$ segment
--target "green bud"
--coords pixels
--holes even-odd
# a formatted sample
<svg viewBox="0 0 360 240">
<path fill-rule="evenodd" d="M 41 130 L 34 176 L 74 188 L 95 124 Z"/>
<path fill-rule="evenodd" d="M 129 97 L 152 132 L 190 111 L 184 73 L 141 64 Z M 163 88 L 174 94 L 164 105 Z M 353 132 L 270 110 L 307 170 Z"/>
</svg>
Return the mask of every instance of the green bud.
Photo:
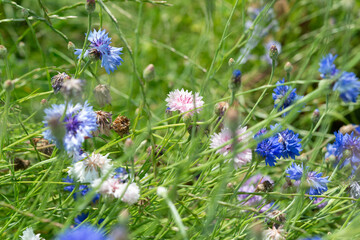
<svg viewBox="0 0 360 240">
<path fill-rule="evenodd" d="M 68 42 L 68 46 L 67 46 L 69 51 L 73 52 L 74 51 L 76 47 L 74 43 L 70 41 Z"/>
<path fill-rule="evenodd" d="M 14 84 L 12 80 L 6 80 L 3 85 L 3 87 L 5 90 L 10 92 L 11 91 L 14 89 Z"/>
<path fill-rule="evenodd" d="M 7 53 L 7 48 L 5 46 L 1 45 L 0 46 L 0 58 L 3 59 L 6 57 Z"/>
<path fill-rule="evenodd" d="M 29 14 L 28 10 L 24 8 L 22 8 L 21 10 L 21 14 L 26 20 L 28 18 Z"/>
<path fill-rule="evenodd" d="M 286 62 L 285 66 L 284 67 L 285 72 L 290 73 L 292 72 L 293 68 L 292 64 L 290 62 Z"/>
<path fill-rule="evenodd" d="M 146 81 L 150 81 L 154 79 L 155 77 L 155 72 L 154 65 L 152 64 L 150 64 L 144 69 L 143 73 L 143 77 Z"/>
<path fill-rule="evenodd" d="M 95 0 L 87 0 L 87 3 L 85 5 L 85 9 L 90 13 L 94 12 L 96 7 L 96 5 Z"/>
<path fill-rule="evenodd" d="M 273 60 L 277 60 L 278 56 L 279 55 L 278 50 L 276 46 L 277 45 L 273 45 L 270 47 L 269 54 L 270 58 Z"/>
<path fill-rule="evenodd" d="M 233 66 L 235 64 L 235 60 L 232 58 L 230 58 L 228 62 L 229 67 L 230 66 Z"/>
</svg>

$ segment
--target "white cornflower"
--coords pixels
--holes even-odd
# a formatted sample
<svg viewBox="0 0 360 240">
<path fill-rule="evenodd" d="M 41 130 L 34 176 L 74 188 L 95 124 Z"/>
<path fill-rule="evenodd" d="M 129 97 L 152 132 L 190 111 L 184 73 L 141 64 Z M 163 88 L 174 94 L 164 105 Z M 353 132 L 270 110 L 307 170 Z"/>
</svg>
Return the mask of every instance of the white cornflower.
<svg viewBox="0 0 360 240">
<path fill-rule="evenodd" d="M 40 237 L 40 234 L 36 234 L 35 236 L 35 234 L 32 228 L 33 227 L 28 227 L 27 229 L 23 231 L 22 236 L 20 236 L 21 240 L 41 240 L 44 239 Z"/>
<path fill-rule="evenodd" d="M 264 240 L 285 240 L 285 235 L 284 237 L 285 232 L 281 227 L 277 228 L 274 225 L 272 229 L 270 229 L 270 228 L 263 233 L 265 233 L 265 237 Z"/>
<path fill-rule="evenodd" d="M 107 158 L 109 154 L 107 154 L 104 156 L 98 153 L 93 152 L 91 155 L 81 161 L 76 162 L 73 166 L 69 168 L 69 175 L 75 179 L 82 183 L 89 183 L 101 177 L 101 176 L 105 176 L 111 169 L 112 168 L 111 159 Z"/>
</svg>

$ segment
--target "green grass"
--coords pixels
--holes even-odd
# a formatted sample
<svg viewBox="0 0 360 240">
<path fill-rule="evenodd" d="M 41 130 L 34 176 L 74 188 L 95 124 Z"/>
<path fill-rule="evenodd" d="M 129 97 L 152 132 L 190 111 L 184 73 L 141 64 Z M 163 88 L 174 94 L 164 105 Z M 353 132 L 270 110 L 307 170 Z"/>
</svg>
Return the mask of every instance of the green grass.
<svg viewBox="0 0 360 240">
<path fill-rule="evenodd" d="M 274 182 L 273 192 L 253 194 L 263 196 L 267 202 L 275 202 L 279 211 L 285 211 L 286 220 L 283 224 L 289 239 L 318 235 L 326 239 L 360 239 L 358 201 L 350 197 L 347 188 L 350 182 L 348 168 L 336 169 L 324 159 L 323 147 L 334 140 L 333 132 L 348 123 L 360 124 L 360 103 L 345 103 L 324 84 L 319 84 L 318 61 L 330 51 L 339 55 L 335 63 L 340 70 L 351 71 L 360 76 L 360 34 L 359 1 L 310 0 L 268 1 L 192 1 L 98 0 L 95 12 L 91 15 L 91 29 L 106 28 L 112 38 L 112 45 L 124 48 L 122 57 L 124 62 L 117 71 L 109 75 L 100 67 L 100 63 L 94 63 L 80 74 L 75 56 L 67 47 L 69 40 L 82 49 L 88 27 L 88 15 L 84 7 L 86 1 L 58 0 L 21 0 L 17 1 L 1 0 L 0 5 L 0 43 L 9 50 L 5 59 L 0 59 L 1 83 L 12 79 L 15 87 L 13 91 L 7 91 L 2 87 L 0 94 L 1 131 L 0 174 L 0 235 L 5 239 L 18 239 L 25 228 L 30 226 L 45 239 L 52 239 L 66 228 L 74 224 L 74 217 L 85 211 L 89 212 L 88 222 L 95 225 L 99 219 L 105 219 L 101 225 L 107 233 L 118 224 L 125 224 L 132 239 L 255 239 L 267 227 L 266 214 L 237 201 L 237 190 L 252 175 L 259 173 L 270 176 Z M 73 161 L 60 150 L 56 150 L 49 156 L 37 150 L 32 141 L 33 137 L 42 137 L 44 109 L 52 104 L 65 103 L 61 94 L 53 94 L 50 78 L 58 72 L 65 72 L 73 76 L 77 73 L 87 83 L 83 96 L 97 110 L 101 109 L 94 98 L 93 89 L 99 82 L 110 85 L 113 102 L 102 110 L 127 116 L 131 122 L 129 135 L 122 137 L 113 132 L 111 136 L 86 140 L 84 147 L 88 152 L 109 153 L 115 166 L 126 167 L 141 189 L 140 203 L 129 206 L 119 200 L 102 198 L 98 204 L 90 204 L 95 191 L 78 202 L 63 190 L 67 169 Z M 329 201 L 326 207 L 318 210 L 302 191 L 281 188 L 285 183 L 285 169 L 293 163 L 293 159 L 279 160 L 275 167 L 265 166 L 264 160 L 254 152 L 252 162 L 236 170 L 209 146 L 210 135 L 215 131 L 214 104 L 232 99 L 229 83 L 234 68 L 243 72 L 241 89 L 234 95 L 241 125 L 246 124 L 252 133 L 276 123 L 293 130 L 303 139 L 303 155 L 295 159 L 331 178 L 328 191 L 321 196 Z M 176 115 L 167 116 L 165 99 L 170 91 L 182 88 L 201 93 L 205 102 L 203 109 L 192 121 L 201 122 L 198 131 L 188 131 L 188 125 Z M 289 61 L 294 67 L 288 83 L 304 98 L 290 107 L 292 111 L 284 118 L 280 112 L 275 111 L 271 94 L 276 82 L 286 76 L 284 65 Z M 243 64 L 228 65 L 229 58 L 239 59 L 241 50 L 248 46 L 252 30 L 267 23 L 266 17 L 268 9 L 274 9 L 279 31 L 271 31 L 251 52 L 256 57 Z M 282 50 L 274 68 L 260 58 L 266 53 L 263 46 L 271 37 L 282 44 Z M 264 7 L 250 30 L 245 27 L 249 7 Z M 31 166 L 25 170 L 15 171 L 12 163 L 15 158 L 30 160 Z M 142 76 L 143 69 L 149 64 L 155 64 L 156 77 L 148 82 Z M 165 153 L 161 158 L 147 152 L 147 147 L 156 145 L 162 145 Z M 237 146 L 237 152 L 256 147 L 256 142 L 252 140 Z M 170 191 L 164 200 L 155 193 L 158 186 L 165 186 Z M 322 115 L 316 125 L 312 125 L 311 116 L 317 107 Z M 124 146 L 126 138 L 131 138 L 134 143 L 129 149 Z M 30 14 L 26 20 L 22 13 L 24 7 Z M 41 99 L 48 99 L 48 104 L 41 104 Z M 347 7 L 345 2 L 353 2 L 353 6 Z M 130 214 L 124 218 L 125 209 Z"/>
</svg>

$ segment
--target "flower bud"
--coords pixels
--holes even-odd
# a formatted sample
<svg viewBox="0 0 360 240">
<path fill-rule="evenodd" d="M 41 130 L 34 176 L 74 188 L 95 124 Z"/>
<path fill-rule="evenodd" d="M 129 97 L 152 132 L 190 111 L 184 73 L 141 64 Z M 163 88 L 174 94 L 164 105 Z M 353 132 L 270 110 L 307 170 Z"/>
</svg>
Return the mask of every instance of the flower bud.
<svg viewBox="0 0 360 240">
<path fill-rule="evenodd" d="M 59 73 L 51 78 L 52 87 L 54 91 L 54 93 L 58 93 L 62 87 L 63 85 L 64 80 L 68 80 L 72 78 L 64 72 L 63 73 Z"/>
<path fill-rule="evenodd" d="M 232 58 L 230 58 L 228 62 L 229 67 L 230 66 L 233 66 L 235 64 L 235 60 Z"/>
<path fill-rule="evenodd" d="M 6 57 L 7 53 L 7 48 L 5 46 L 1 45 L 0 46 L 0 59 L 4 59 Z"/>
<path fill-rule="evenodd" d="M 126 139 L 126 140 L 124 144 L 125 148 L 131 148 L 129 147 L 133 146 L 134 143 L 133 142 L 131 138 L 130 138 Z"/>
<path fill-rule="evenodd" d="M 85 9 L 90 13 L 94 12 L 94 11 L 96 7 L 96 5 L 95 0 L 87 0 L 87 3 L 85 5 Z"/>
<path fill-rule="evenodd" d="M 102 111 L 95 111 L 96 115 L 97 122 L 98 128 L 93 134 L 94 136 L 98 136 L 99 134 L 103 134 L 109 136 L 110 134 L 111 127 L 112 121 L 112 114 L 108 112 Z"/>
<path fill-rule="evenodd" d="M 319 121 L 320 117 L 320 113 L 318 109 L 315 109 L 313 112 L 311 119 L 313 123 L 314 124 L 315 124 Z"/>
<path fill-rule="evenodd" d="M 27 19 L 29 17 L 29 13 L 27 9 L 23 8 L 21 10 L 21 14 L 23 18 Z"/>
<path fill-rule="evenodd" d="M 40 103 L 40 104 L 44 106 L 45 105 L 47 104 L 47 100 L 46 99 L 42 99 Z"/>
<path fill-rule="evenodd" d="M 12 80 L 6 80 L 3 85 L 3 88 L 7 91 L 11 92 L 14 88 L 14 84 Z"/>
<path fill-rule="evenodd" d="M 241 78 L 242 74 L 240 70 L 234 70 L 233 73 L 231 80 L 231 87 L 233 91 L 238 89 L 241 85 Z"/>
<path fill-rule="evenodd" d="M 94 96 L 96 100 L 100 107 L 104 107 L 105 105 L 110 104 L 112 99 L 111 97 L 109 88 L 106 85 L 100 84 L 94 88 Z"/>
<path fill-rule="evenodd" d="M 68 45 L 67 47 L 69 51 L 74 52 L 74 51 L 76 47 L 74 43 L 70 41 L 69 40 Z"/>
<path fill-rule="evenodd" d="M 75 99 L 80 98 L 81 95 L 83 91 L 84 85 L 84 81 L 80 79 L 76 79 L 70 78 L 72 79 L 64 79 L 67 80 L 63 82 L 61 89 L 61 91 L 65 98 L 72 99 L 72 98 Z"/>
<path fill-rule="evenodd" d="M 127 117 L 119 115 L 115 120 L 113 123 L 113 125 L 112 129 L 121 136 L 122 136 L 129 133 L 130 124 L 130 120 Z"/>
<path fill-rule="evenodd" d="M 154 65 L 152 64 L 150 64 L 144 69 L 143 73 L 143 77 L 146 81 L 150 81 L 154 79 L 155 77 L 155 72 Z"/>
<path fill-rule="evenodd" d="M 273 61 L 277 60 L 278 56 L 279 53 L 277 48 L 276 45 L 272 45 L 270 48 L 269 53 L 269 57 L 273 60 L 275 60 Z"/>
<path fill-rule="evenodd" d="M 284 68 L 285 72 L 290 73 L 292 72 L 293 68 L 292 64 L 290 62 L 286 62 L 286 65 L 285 63 Z"/>
<path fill-rule="evenodd" d="M 215 107 L 215 113 L 216 115 L 221 117 L 222 116 L 223 116 L 228 109 L 229 108 L 229 104 L 226 102 L 220 102 L 216 104 Z"/>
<path fill-rule="evenodd" d="M 20 170 L 24 170 L 28 168 L 30 165 L 30 161 L 28 160 L 24 160 L 17 157 L 14 160 L 14 170 L 16 171 Z"/>
</svg>

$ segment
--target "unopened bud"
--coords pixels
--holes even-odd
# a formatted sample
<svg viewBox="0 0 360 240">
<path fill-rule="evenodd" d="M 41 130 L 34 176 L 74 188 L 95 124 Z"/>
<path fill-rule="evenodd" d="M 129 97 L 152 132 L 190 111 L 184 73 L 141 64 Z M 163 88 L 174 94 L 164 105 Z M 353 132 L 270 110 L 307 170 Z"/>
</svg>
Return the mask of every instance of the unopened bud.
<svg viewBox="0 0 360 240">
<path fill-rule="evenodd" d="M 319 121 L 320 117 L 320 113 L 318 109 L 315 109 L 313 112 L 311 119 L 314 124 L 315 124 Z"/>
<path fill-rule="evenodd" d="M 231 82 L 231 87 L 233 91 L 238 89 L 241 85 L 241 78 L 242 74 L 240 70 L 234 70 L 232 75 Z"/>
<path fill-rule="evenodd" d="M 269 53 L 269 57 L 273 60 L 275 60 L 273 61 L 277 60 L 278 56 L 279 53 L 277 48 L 276 45 L 272 45 L 270 48 Z"/>
<path fill-rule="evenodd" d="M 26 20 L 28 18 L 29 14 L 28 10 L 24 8 L 22 8 L 21 11 L 22 18 L 23 16 Z"/>
<path fill-rule="evenodd" d="M 109 88 L 106 85 L 100 84 L 94 88 L 94 96 L 96 100 L 100 107 L 104 107 L 105 105 L 110 104 L 112 99 L 111 97 Z"/>
<path fill-rule="evenodd" d="M 230 66 L 233 66 L 235 64 L 235 60 L 232 58 L 230 58 L 228 62 L 229 67 Z"/>
<path fill-rule="evenodd" d="M 126 139 L 126 140 L 124 144 L 125 148 L 131 148 L 129 147 L 133 146 L 133 140 L 132 142 L 131 138 L 130 138 Z"/>
<path fill-rule="evenodd" d="M 216 104 L 215 107 L 215 114 L 218 116 L 223 116 L 228 109 L 229 108 L 229 104 L 226 102 L 220 102 Z"/>
<path fill-rule="evenodd" d="M 40 105 L 46 105 L 47 104 L 47 100 L 46 99 L 42 99 L 40 103 L 42 104 Z"/>
<path fill-rule="evenodd" d="M 7 48 L 5 46 L 1 45 L 0 46 L 0 58 L 3 59 L 6 57 L 7 53 Z"/>
<path fill-rule="evenodd" d="M 285 72 L 290 73 L 292 72 L 293 68 L 292 64 L 290 62 L 286 62 L 286 65 L 285 63 L 284 68 Z"/>
<path fill-rule="evenodd" d="M 152 64 L 150 64 L 144 69 L 143 73 L 143 77 L 146 81 L 150 81 L 154 79 L 155 77 L 155 72 L 154 65 Z"/>
<path fill-rule="evenodd" d="M 14 84 L 12 80 L 6 80 L 3 85 L 3 87 L 5 90 L 10 92 L 11 91 L 14 89 Z"/>
<path fill-rule="evenodd" d="M 85 9 L 90 13 L 94 12 L 94 11 L 96 7 L 96 5 L 95 0 L 87 0 L 87 3 L 85 5 Z"/>
<path fill-rule="evenodd" d="M 76 47 L 74 43 L 70 41 L 69 40 L 68 45 L 67 47 L 69 51 L 73 52 L 74 51 Z"/>
</svg>

